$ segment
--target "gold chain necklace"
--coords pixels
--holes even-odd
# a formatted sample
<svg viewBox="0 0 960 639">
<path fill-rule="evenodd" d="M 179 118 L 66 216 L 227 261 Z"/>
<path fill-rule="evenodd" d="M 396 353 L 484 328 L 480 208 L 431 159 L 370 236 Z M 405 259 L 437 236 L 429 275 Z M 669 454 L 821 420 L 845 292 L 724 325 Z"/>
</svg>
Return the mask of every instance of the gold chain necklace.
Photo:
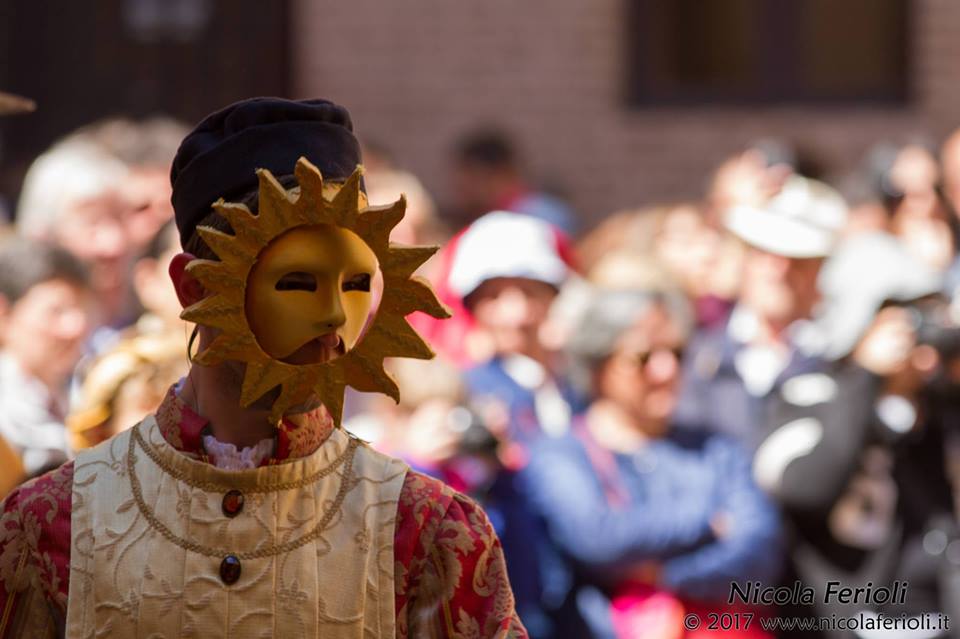
<svg viewBox="0 0 960 639">
<path fill-rule="evenodd" d="M 327 466 L 309 475 L 298 480 L 265 484 L 247 489 L 243 492 L 250 494 L 274 492 L 299 488 L 314 483 L 318 480 L 334 472 L 345 460 L 348 455 L 358 442 L 355 438 L 351 437 L 351 441 L 341 454 Z M 133 430 L 133 435 L 139 445 L 147 454 L 153 462 L 168 474 L 192 487 L 209 492 L 220 492 L 235 487 L 214 482 L 196 480 L 180 470 L 171 466 L 159 455 L 157 451 L 144 440 L 139 428 Z"/>
<path fill-rule="evenodd" d="M 282 544 L 272 544 L 254 551 L 234 552 L 227 549 L 210 547 L 188 540 L 176 535 L 150 510 L 143 497 L 140 481 L 136 475 L 134 465 L 136 460 L 135 446 L 138 442 L 148 456 L 162 469 L 176 478 L 197 488 L 203 488 L 200 482 L 194 484 L 180 473 L 171 472 L 157 461 L 159 457 L 143 440 L 138 427 L 135 427 L 130 438 L 126 463 L 131 489 L 140 512 L 151 527 L 169 541 L 186 550 L 210 557 L 223 557 L 231 554 L 242 560 L 270 557 L 297 549 L 317 539 L 340 509 L 353 480 L 353 458 L 360 441 L 352 438 L 343 454 L 331 465 L 310 477 L 300 481 L 274 485 L 275 491 L 280 486 L 300 487 L 310 479 L 315 480 L 331 472 L 342 463 L 344 468 L 341 484 L 333 502 L 313 529 L 302 537 Z M 262 490 L 248 492 L 267 492 Z"/>
</svg>

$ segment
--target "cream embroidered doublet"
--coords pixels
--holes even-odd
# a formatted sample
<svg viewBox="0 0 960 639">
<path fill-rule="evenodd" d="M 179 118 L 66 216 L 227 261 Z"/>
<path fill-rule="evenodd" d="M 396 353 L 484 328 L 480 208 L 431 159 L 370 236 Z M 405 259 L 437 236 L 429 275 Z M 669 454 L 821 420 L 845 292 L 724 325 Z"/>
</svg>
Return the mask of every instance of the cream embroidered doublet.
<svg viewBox="0 0 960 639">
<path fill-rule="evenodd" d="M 397 505 L 407 466 L 378 453 L 337 429 L 313 455 L 281 464 L 243 471 L 224 471 L 181 454 L 164 441 L 152 416 L 135 428 L 77 456 L 73 492 L 70 582 L 66 636 L 70 638 L 115 637 L 162 638 L 393 637 L 395 624 L 393 539 Z M 220 564 L 228 553 L 240 558 L 241 572 L 237 582 L 226 586 L 220 575 Z M 231 519 L 223 510 L 223 497 L 228 490 L 239 490 L 245 498 L 241 512 Z"/>
</svg>

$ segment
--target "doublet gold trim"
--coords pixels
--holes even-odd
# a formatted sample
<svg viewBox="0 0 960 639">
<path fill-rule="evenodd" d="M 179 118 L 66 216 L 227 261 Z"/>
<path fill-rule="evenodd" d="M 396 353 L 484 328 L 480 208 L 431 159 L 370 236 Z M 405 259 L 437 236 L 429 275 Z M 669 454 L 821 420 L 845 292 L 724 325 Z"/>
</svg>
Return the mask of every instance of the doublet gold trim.
<svg viewBox="0 0 960 639">
<path fill-rule="evenodd" d="M 329 525 L 334 516 L 339 512 L 347 491 L 353 480 L 353 458 L 359 442 L 352 438 L 343 453 L 332 463 L 312 475 L 296 481 L 279 483 L 247 491 L 266 493 L 305 487 L 330 474 L 340 466 L 344 466 L 340 487 L 334 499 L 317 524 L 310 532 L 294 540 L 281 544 L 273 544 L 254 551 L 238 551 L 202 545 L 174 534 L 155 514 L 146 503 L 143 497 L 141 484 L 135 469 L 135 450 L 137 443 L 163 471 L 177 479 L 195 488 L 207 491 L 228 490 L 229 486 L 217 485 L 206 482 L 193 482 L 165 463 L 142 437 L 138 424 L 130 438 L 126 460 L 126 467 L 132 493 L 141 513 L 150 526 L 169 541 L 186 550 L 210 557 L 221 557 L 233 555 L 240 559 L 264 558 L 292 551 L 317 539 Z"/>
<path fill-rule="evenodd" d="M 248 494 L 265 493 L 294 489 L 307 486 L 332 473 L 352 455 L 361 441 L 348 434 L 351 438 L 348 447 L 332 462 L 327 466 L 306 477 L 293 481 L 271 483 L 267 482 L 255 485 L 244 487 L 243 491 Z M 153 462 L 171 476 L 194 488 L 210 492 L 218 492 L 238 488 L 233 482 L 218 482 L 198 480 L 189 474 L 167 463 L 155 449 L 145 441 L 138 427 L 133 429 L 133 438 Z M 133 462 L 132 458 L 134 443 L 131 439 L 127 462 L 128 468 L 132 468 Z"/>
</svg>

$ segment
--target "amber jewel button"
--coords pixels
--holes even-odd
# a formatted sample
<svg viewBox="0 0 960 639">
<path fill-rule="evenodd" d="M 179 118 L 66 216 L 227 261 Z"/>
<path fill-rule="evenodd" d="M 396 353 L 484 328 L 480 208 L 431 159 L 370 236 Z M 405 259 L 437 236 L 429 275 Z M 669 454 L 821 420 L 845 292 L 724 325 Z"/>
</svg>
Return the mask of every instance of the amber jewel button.
<svg viewBox="0 0 960 639">
<path fill-rule="evenodd" d="M 242 511 L 244 504 L 244 495 L 238 490 L 230 490 L 224 495 L 222 503 L 222 511 L 224 515 L 231 518 L 236 516 Z"/>
<path fill-rule="evenodd" d="M 220 576 L 223 582 L 227 585 L 231 585 L 237 582 L 241 573 L 241 561 L 234 555 L 227 555 L 222 561 L 220 565 Z"/>
</svg>

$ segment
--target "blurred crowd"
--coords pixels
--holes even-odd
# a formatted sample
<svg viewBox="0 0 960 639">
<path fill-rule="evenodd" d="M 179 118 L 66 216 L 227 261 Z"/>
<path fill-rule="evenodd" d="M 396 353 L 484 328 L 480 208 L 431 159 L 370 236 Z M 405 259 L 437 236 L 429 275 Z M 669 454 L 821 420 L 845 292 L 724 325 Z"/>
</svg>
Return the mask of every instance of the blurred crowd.
<svg viewBox="0 0 960 639">
<path fill-rule="evenodd" d="M 422 271 L 455 316 L 443 322 L 418 314 L 408 318 L 438 352 L 437 360 L 387 362 L 401 389 L 401 401 L 352 392 L 347 398 L 345 428 L 471 496 L 485 507 L 502 541 L 520 615 L 533 638 L 703 637 L 709 630 L 684 628 L 686 614 L 822 615 L 960 613 L 960 217 L 960 131 L 938 145 L 923 139 L 878 143 L 848 175 L 823 175 L 785 140 L 759 140 L 728 158 L 708 177 L 702 198 L 610 213 L 589 232 L 572 206 L 531 181 L 513 140 L 498 130 L 478 130 L 461 138 L 449 156 L 452 201 L 440 207 L 399 157 L 372 142 L 366 146 L 366 185 L 371 205 L 408 197 L 407 215 L 391 237 L 399 243 L 444 245 Z M 186 128 L 167 118 L 97 122 L 63 138 L 33 162 L 0 235 L 0 494 L 139 421 L 186 372 L 189 331 L 165 271 L 180 249 L 170 206 L 169 165 Z M 909 582 L 905 604 L 730 601 L 731 584 L 808 585 L 822 594 L 828 580 L 852 587 Z M 724 629 L 724 636 L 772 637 L 755 624 L 750 629 Z"/>
</svg>

